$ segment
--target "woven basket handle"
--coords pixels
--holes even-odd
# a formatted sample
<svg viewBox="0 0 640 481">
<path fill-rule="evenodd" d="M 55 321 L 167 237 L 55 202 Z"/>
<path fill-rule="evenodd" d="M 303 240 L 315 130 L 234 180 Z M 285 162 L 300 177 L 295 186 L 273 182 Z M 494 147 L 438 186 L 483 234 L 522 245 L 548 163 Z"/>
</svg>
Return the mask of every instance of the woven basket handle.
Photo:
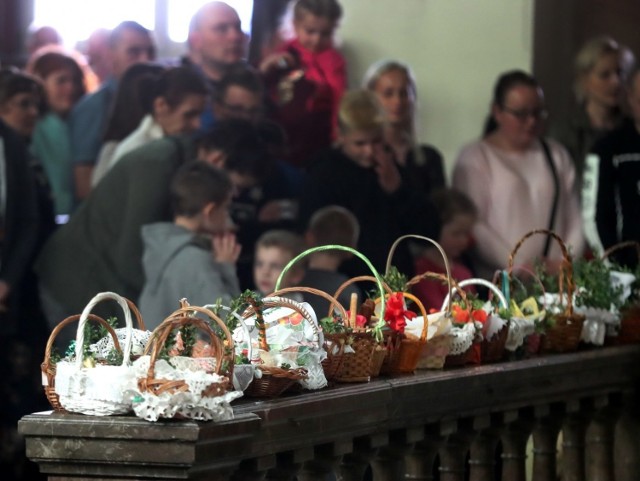
<svg viewBox="0 0 640 481">
<path fill-rule="evenodd" d="M 636 251 L 637 258 L 640 260 L 640 242 L 636 241 L 625 241 L 614 245 L 605 250 L 602 255 L 602 259 L 606 259 L 616 252 L 625 248 L 634 247 Z"/>
<path fill-rule="evenodd" d="M 333 296 L 336 300 L 350 285 L 360 282 L 364 282 L 368 281 L 371 282 L 376 283 L 376 278 L 372 276 L 363 275 L 354 277 L 347 280 L 342 284 L 339 287 L 336 291 Z M 383 281 L 382 283 L 385 293 L 389 294 L 393 292 L 388 285 Z M 330 306 L 329 316 L 333 311 L 333 306 Z"/>
<path fill-rule="evenodd" d="M 321 343 L 320 332 L 317 325 L 314 321 L 312 315 L 299 303 L 291 299 L 283 297 L 279 297 L 274 294 L 281 293 L 286 290 L 284 289 L 262 299 L 262 312 L 265 308 L 282 307 L 289 308 L 300 314 L 305 321 L 311 326 L 314 335 L 313 342 Z M 253 315 L 259 315 L 254 306 L 250 305 L 242 315 L 246 318 L 250 317 Z"/>
<path fill-rule="evenodd" d="M 126 333 L 125 344 L 123 352 L 123 357 L 122 366 L 131 366 L 131 361 L 130 357 L 132 345 L 133 330 L 131 312 L 127 299 L 113 292 L 102 292 L 93 297 L 85 307 L 80 316 L 77 332 L 75 349 L 76 361 L 76 368 L 79 370 L 82 366 L 84 350 L 83 348 L 84 340 L 84 329 L 87 321 L 92 309 L 99 303 L 106 300 L 115 300 L 123 310 L 124 314 Z"/>
<path fill-rule="evenodd" d="M 222 360 L 228 360 L 228 372 L 230 376 L 233 372 L 234 362 L 234 343 L 232 335 L 224 321 L 211 310 L 205 307 L 195 306 L 189 305 L 186 299 L 182 299 L 181 302 L 182 307 L 172 313 L 169 317 L 180 316 L 185 315 L 195 317 L 196 312 L 202 314 L 217 325 L 222 331 L 225 338 L 221 345 L 218 337 L 213 330 L 205 332 L 211 337 L 211 333 L 213 333 L 212 346 L 215 344 L 222 354 L 219 358 L 221 362 L 216 364 L 216 373 L 220 373 L 222 365 Z M 224 350 L 225 347 L 231 348 L 228 351 Z M 217 352 L 216 357 L 219 356 Z"/>
<path fill-rule="evenodd" d="M 566 289 L 567 303 L 566 309 L 569 316 L 573 315 L 573 296 L 575 288 L 573 277 L 573 269 L 571 256 L 567 249 L 565 244 L 561 237 L 554 232 L 547 229 L 537 229 L 531 231 L 526 234 L 518 241 L 509 255 L 508 264 L 509 271 L 513 268 L 516 255 L 521 246 L 526 240 L 535 235 L 542 235 L 549 236 L 555 240 L 559 244 L 563 257 L 563 261 L 560 266 L 559 279 L 559 292 L 561 301 Z"/>
<path fill-rule="evenodd" d="M 381 312 L 384 312 L 385 307 L 383 279 L 369 260 L 368 258 L 358 251 L 350 247 L 339 245 L 325 245 L 323 246 L 319 246 L 308 249 L 297 256 L 287 264 L 281 273 L 276 283 L 276 292 L 280 287 L 281 283 L 288 270 L 297 262 L 306 256 L 315 252 L 319 252 L 329 250 L 342 250 L 350 253 L 361 259 L 367 266 L 373 275 L 382 300 Z M 381 336 L 381 330 L 385 324 L 382 318 L 374 328 L 374 333 L 379 339 Z M 337 298 L 338 294 L 333 296 Z"/>
<path fill-rule="evenodd" d="M 330 308 L 329 317 L 332 313 L 334 308 L 339 309 L 339 315 L 345 320 L 347 316 L 346 310 L 342 304 L 338 301 L 336 297 L 329 294 L 321 290 L 314 288 L 302 286 L 293 287 L 280 289 L 268 295 L 267 297 L 278 297 L 288 293 L 302 292 L 316 295 L 323 298 L 329 302 L 331 306 Z"/>
<path fill-rule="evenodd" d="M 445 271 L 448 278 L 452 277 L 448 258 L 446 254 L 438 242 L 428 237 L 415 234 L 408 234 L 400 237 L 395 240 L 391 247 L 387 257 L 385 272 L 388 276 L 392 263 L 392 259 L 394 254 L 397 247 L 403 240 L 410 239 L 417 239 L 426 241 L 430 243 L 437 248 L 443 259 L 445 267 Z"/>
<path fill-rule="evenodd" d="M 206 311 L 211 312 L 206 309 L 192 306 L 177 310 L 168 317 L 154 330 L 150 341 L 148 347 L 150 347 L 150 354 L 149 367 L 147 373 L 147 384 L 150 386 L 155 378 L 155 367 L 156 361 L 170 334 L 175 330 L 188 325 L 192 325 L 205 332 L 208 336 L 216 359 L 223 359 L 224 355 L 224 349 L 220 341 L 212 329 L 207 321 L 201 318 L 194 316 L 192 311 L 202 312 L 203 314 L 208 315 Z M 222 366 L 222 362 L 216 362 L 215 373 L 219 374 Z M 232 371 L 233 366 L 232 361 L 229 366 Z"/>
<path fill-rule="evenodd" d="M 458 286 L 454 287 L 452 294 L 463 291 L 458 290 L 467 286 L 481 285 L 487 288 L 497 297 L 502 308 L 507 308 L 509 307 L 506 299 L 504 295 L 496 285 L 484 279 L 478 278 L 473 278 L 469 279 L 466 279 L 458 282 Z M 443 303 L 442 310 L 444 310 L 449 303 L 449 293 Z"/>
<path fill-rule="evenodd" d="M 409 280 L 406 284 L 407 289 L 425 279 L 437 280 L 448 286 L 449 295 L 455 288 L 465 304 L 467 303 L 466 294 L 464 290 L 459 288 L 457 281 L 452 277 L 439 273 L 428 271 L 415 276 Z M 450 318 L 451 314 L 451 296 L 447 295 L 445 299 L 449 299 L 449 302 L 440 309 L 445 311 L 446 315 Z"/>
<path fill-rule="evenodd" d="M 512 287 L 516 279 L 523 285 L 521 280 L 516 276 L 513 275 L 513 271 L 521 271 L 527 273 L 538 285 L 541 289 L 543 295 L 542 297 L 545 304 L 544 306 L 546 310 L 546 290 L 544 284 L 538 275 L 531 269 L 523 265 L 514 265 L 509 268 L 504 270 L 497 270 L 493 280 L 496 285 L 506 277 L 507 281 L 506 289 L 503 289 L 503 293 L 507 301 L 510 302 Z"/>
<path fill-rule="evenodd" d="M 249 328 L 246 323 L 244 318 L 236 311 L 228 307 L 223 305 L 218 305 L 208 304 L 203 306 L 206 310 L 212 310 L 220 308 L 226 311 L 230 312 L 230 314 L 234 316 L 241 326 L 247 339 L 250 340 L 250 333 Z M 247 357 L 251 360 L 253 356 L 253 352 L 252 343 L 248 341 L 248 350 Z M 233 334 L 231 333 L 231 334 L 233 338 Z"/>
<path fill-rule="evenodd" d="M 81 316 L 77 314 L 66 318 L 55 326 L 48 339 L 45 349 L 44 359 L 41 368 L 45 371 L 49 370 L 52 365 L 51 362 L 51 353 L 56 338 L 60 331 L 68 325 L 79 320 Z M 88 314 L 87 319 L 100 324 L 107 330 L 113 341 L 115 349 L 119 352 L 122 352 L 122 350 L 116 333 L 109 323 L 99 316 L 92 314 Z"/>
</svg>

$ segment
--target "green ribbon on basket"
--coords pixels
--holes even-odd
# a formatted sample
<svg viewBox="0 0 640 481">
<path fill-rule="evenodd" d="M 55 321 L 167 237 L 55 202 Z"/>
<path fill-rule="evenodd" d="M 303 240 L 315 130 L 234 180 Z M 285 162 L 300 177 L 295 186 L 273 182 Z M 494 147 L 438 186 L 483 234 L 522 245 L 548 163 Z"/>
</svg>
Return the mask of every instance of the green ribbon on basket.
<svg viewBox="0 0 640 481">
<path fill-rule="evenodd" d="M 294 258 L 284 267 L 277 280 L 275 290 L 279 290 L 281 283 L 289 269 L 297 262 L 306 256 L 315 252 L 330 250 L 341 250 L 349 252 L 362 260 L 371 271 L 376 281 L 377 287 L 380 292 L 380 299 L 381 313 L 385 313 L 385 291 L 383 285 L 383 280 L 368 258 L 361 253 L 354 249 L 346 246 L 338 245 L 325 245 L 321 246 L 315 247 L 306 250 Z M 386 326 L 384 319 L 384 315 L 381 315 L 377 323 L 372 329 L 375 339 L 379 342 L 383 340 L 383 330 Z"/>
</svg>

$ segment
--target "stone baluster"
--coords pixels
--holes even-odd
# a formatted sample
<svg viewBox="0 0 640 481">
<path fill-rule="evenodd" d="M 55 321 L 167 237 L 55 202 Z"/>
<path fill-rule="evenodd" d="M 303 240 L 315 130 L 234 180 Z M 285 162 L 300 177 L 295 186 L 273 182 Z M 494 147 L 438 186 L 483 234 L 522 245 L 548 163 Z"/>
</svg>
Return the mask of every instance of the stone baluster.
<svg viewBox="0 0 640 481">
<path fill-rule="evenodd" d="M 622 397 L 621 414 L 616 424 L 615 433 L 615 448 L 614 452 L 615 470 L 615 477 L 616 481 L 635 481 L 640 470 L 640 396 L 635 392 L 626 392 Z"/>
<path fill-rule="evenodd" d="M 406 470 L 405 465 L 405 457 L 409 455 L 413 450 L 415 443 L 424 440 L 424 429 L 420 427 L 392 431 L 389 436 L 389 445 L 379 449 L 371 461 L 371 466 L 374 480 L 377 481 L 397 480 L 405 477 Z"/>
<path fill-rule="evenodd" d="M 533 458 L 532 481 L 555 481 L 557 477 L 557 448 L 558 436 L 560 429 L 561 419 L 563 414 L 562 409 L 555 409 L 551 406 L 547 405 L 541 405 L 534 408 L 535 423 L 533 429 L 532 435 L 533 439 Z"/>
<path fill-rule="evenodd" d="M 238 468 L 230 479 L 233 481 L 261 481 L 265 479 L 266 473 L 269 469 L 273 469 L 276 465 L 276 459 L 275 455 L 264 456 L 264 457 L 245 460 L 241 462 Z"/>
<path fill-rule="evenodd" d="M 512 481 L 526 481 L 526 460 L 527 456 L 526 452 L 527 442 L 531 431 L 532 423 L 531 415 L 527 412 L 508 411 L 504 413 L 504 426 L 501 437 L 502 443 L 502 479 Z"/>
<path fill-rule="evenodd" d="M 466 463 L 469 446 L 471 428 L 467 420 L 455 420 L 445 421 L 441 422 L 440 431 L 444 439 L 439 451 L 440 461 L 440 481 L 464 481 L 466 472 Z"/>
<path fill-rule="evenodd" d="M 423 440 L 415 442 L 411 451 L 406 454 L 405 459 L 405 472 L 404 479 L 418 481 L 432 481 L 434 478 L 434 464 L 438 452 L 440 441 L 439 434 L 433 426 L 429 426 L 424 429 Z"/>
<path fill-rule="evenodd" d="M 296 450 L 277 454 L 276 457 L 276 466 L 268 471 L 265 479 L 271 481 L 294 481 L 303 463 L 313 459 L 314 454 L 313 447 L 305 447 Z"/>
<path fill-rule="evenodd" d="M 560 465 L 562 474 L 562 481 L 585 481 L 585 435 L 587 420 L 585 413 L 579 400 L 573 400 L 566 403 L 566 415 L 562 427 L 562 448 Z"/>
<path fill-rule="evenodd" d="M 335 479 L 335 472 L 344 454 L 353 452 L 353 444 L 351 439 L 317 446 L 314 449 L 314 458 L 304 463 L 298 475 L 297 481 L 326 481 L 329 479 Z"/>
<path fill-rule="evenodd" d="M 473 428 L 476 433 L 471 441 L 469 463 L 469 481 L 486 481 L 493 480 L 496 461 L 496 449 L 499 439 L 499 425 L 501 422 L 500 416 L 485 415 L 474 418 L 473 423 Z"/>
<path fill-rule="evenodd" d="M 374 457 L 380 448 L 388 445 L 389 439 L 387 432 L 353 439 L 353 453 L 344 455 L 338 469 L 337 478 L 338 481 L 362 481 L 366 471 Z"/>
<path fill-rule="evenodd" d="M 610 402 L 609 396 L 602 396 L 594 399 L 594 413 L 590 423 L 587 428 L 585 439 L 586 459 L 586 476 L 589 481 L 614 481 L 613 447 L 614 431 L 615 422 L 619 414 L 618 407 Z"/>
</svg>

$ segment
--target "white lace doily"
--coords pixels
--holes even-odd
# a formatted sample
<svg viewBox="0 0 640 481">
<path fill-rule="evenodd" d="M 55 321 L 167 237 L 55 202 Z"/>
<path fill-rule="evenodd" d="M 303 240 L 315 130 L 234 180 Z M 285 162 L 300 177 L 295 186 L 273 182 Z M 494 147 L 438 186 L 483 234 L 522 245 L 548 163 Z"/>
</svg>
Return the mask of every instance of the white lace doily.
<svg viewBox="0 0 640 481">
<path fill-rule="evenodd" d="M 137 329 L 132 329 L 131 342 L 131 354 L 135 356 L 139 356 L 143 354 L 146 345 L 151 335 L 151 331 L 144 331 Z M 90 345 L 89 348 L 90 352 L 94 353 L 97 359 L 107 359 L 110 352 L 114 350 L 114 344 L 111 336 L 107 335 L 95 343 Z M 127 338 L 127 328 L 118 328 L 114 330 L 117 336 L 121 349 L 124 345 Z"/>
<path fill-rule="evenodd" d="M 608 327 L 614 330 L 620 326 L 620 318 L 619 313 L 614 311 L 613 309 L 609 310 L 581 306 L 574 309 L 576 313 L 585 315 L 581 337 L 582 341 L 596 345 L 603 345 L 605 337 Z"/>
<path fill-rule="evenodd" d="M 197 420 L 206 420 L 221 421 L 233 418 L 233 410 L 228 403 L 242 396 L 242 391 L 230 391 L 220 396 L 210 397 L 201 395 L 211 385 L 222 381 L 223 377 L 216 374 L 199 371 L 177 369 L 164 360 L 157 360 L 155 364 L 155 377 L 159 379 L 176 380 L 184 380 L 189 388 L 189 392 L 177 393 L 173 394 L 168 392 L 158 395 L 147 392 L 140 392 L 137 388 L 127 392 L 131 398 L 134 413 L 139 417 L 153 422 L 161 418 L 172 418 L 178 415 Z M 139 379 L 147 376 L 150 360 L 150 356 L 142 356 L 133 363 L 134 371 Z"/>
<path fill-rule="evenodd" d="M 519 346 L 523 345 L 525 337 L 534 333 L 535 331 L 535 320 L 531 318 L 529 319 L 517 317 L 513 317 L 510 321 L 508 334 L 505 349 L 511 351 L 515 351 Z"/>
<path fill-rule="evenodd" d="M 451 330 L 451 344 L 449 354 L 454 355 L 461 354 L 467 351 L 471 346 L 476 336 L 476 326 L 470 322 L 461 327 L 454 326 Z"/>
</svg>

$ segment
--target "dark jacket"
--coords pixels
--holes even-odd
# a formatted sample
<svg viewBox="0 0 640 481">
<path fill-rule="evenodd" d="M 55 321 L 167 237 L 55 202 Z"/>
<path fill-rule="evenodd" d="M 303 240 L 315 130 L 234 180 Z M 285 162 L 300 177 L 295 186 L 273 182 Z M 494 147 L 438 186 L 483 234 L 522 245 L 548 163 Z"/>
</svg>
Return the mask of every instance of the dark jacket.
<svg viewBox="0 0 640 481">
<path fill-rule="evenodd" d="M 637 209 L 640 204 L 640 135 L 632 121 L 627 121 L 624 125 L 604 137 L 594 145 L 593 154 L 588 159 L 583 190 L 583 205 L 595 202 L 595 209 L 584 209 L 595 214 L 595 219 L 585 219 L 586 226 L 596 224 L 598 239 L 593 240 L 593 232 L 589 239 L 597 250 L 605 249 L 624 241 L 640 241 L 640 225 L 637 221 L 638 217 Z M 615 257 L 621 263 L 632 266 L 638 263 L 637 255 L 634 249 L 620 250 Z"/>
<path fill-rule="evenodd" d="M 333 148 L 321 152 L 310 166 L 302 194 L 300 210 L 300 219 L 304 224 L 318 208 L 330 205 L 340 205 L 350 210 L 360 222 L 360 234 L 357 249 L 369 259 L 380 273 L 384 273 L 385 264 L 392 243 L 399 237 L 406 234 L 418 234 L 437 239 L 439 231 L 439 218 L 426 192 L 413 188 L 405 180 L 396 192 L 389 194 L 385 193 L 379 185 L 377 175 L 373 169 L 362 168 L 342 153 L 341 149 Z M 413 263 L 406 243 L 402 243 L 398 248 L 391 263 L 403 273 L 409 276 L 413 274 Z M 345 272 L 350 275 L 371 274 L 360 258 L 356 258 L 349 261 L 344 267 Z"/>
<path fill-rule="evenodd" d="M 0 244 L 0 279 L 8 283 L 14 291 L 9 300 L 9 309 L 13 310 L 17 305 L 18 288 L 30 269 L 39 236 L 39 219 L 35 179 L 29 164 L 28 156 L 24 142 L 8 127 L 0 120 L 0 160 L 3 164 L 4 170 L 4 178 L 0 177 L 0 182 L 4 183 L 6 204 L 4 210 L 0 215 L 2 234 Z M 0 326 L 1 331 L 8 326 Z"/>
<path fill-rule="evenodd" d="M 171 220 L 169 201 L 169 185 L 175 172 L 180 165 L 193 157 L 193 143 L 186 137 L 167 137 L 149 143 L 125 155 L 103 179 L 65 225 L 58 229 L 45 246 L 38 260 L 37 269 L 41 282 L 58 303 L 71 314 L 80 312 L 87 302 L 96 294 L 103 291 L 113 291 L 136 302 L 143 285 L 141 226 L 148 223 Z"/>
</svg>

